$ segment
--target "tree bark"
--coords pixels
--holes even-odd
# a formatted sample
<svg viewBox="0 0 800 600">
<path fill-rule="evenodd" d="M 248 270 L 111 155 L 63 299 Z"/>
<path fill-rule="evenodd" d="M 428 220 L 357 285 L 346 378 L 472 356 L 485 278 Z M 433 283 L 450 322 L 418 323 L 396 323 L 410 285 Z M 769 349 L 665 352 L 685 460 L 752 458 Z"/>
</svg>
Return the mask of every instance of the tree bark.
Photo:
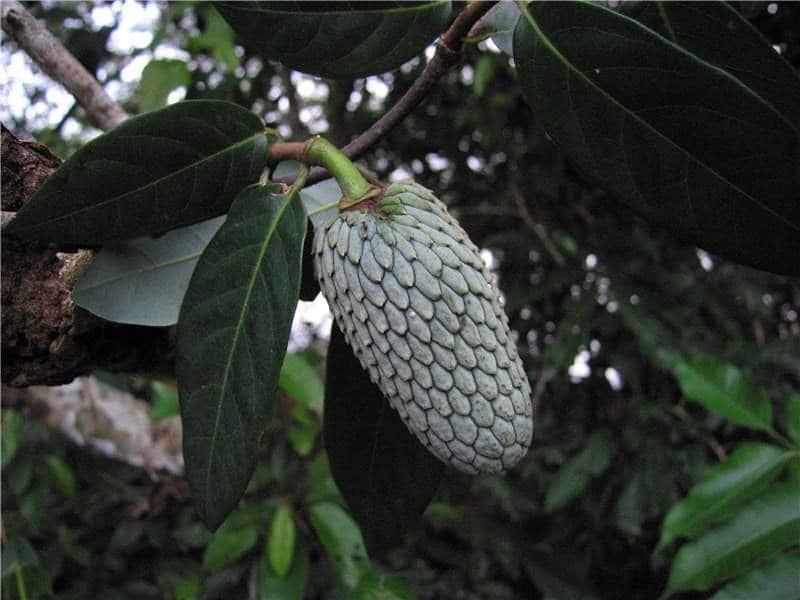
<svg viewBox="0 0 800 600">
<path fill-rule="evenodd" d="M 54 247 L 25 242 L 3 235 L 0 292 L 2 299 L 2 380 L 7 385 L 18 387 L 61 384 L 96 370 L 170 377 L 174 369 L 174 330 L 170 328 L 142 327 L 111 323 L 94 316 L 74 305 L 70 292 L 72 284 L 91 260 L 92 253 L 84 250 L 74 253 L 58 252 Z M 41 144 L 19 140 L 10 130 L 2 127 L 2 192 L 0 196 L 4 223 L 59 165 L 60 160 Z"/>
</svg>

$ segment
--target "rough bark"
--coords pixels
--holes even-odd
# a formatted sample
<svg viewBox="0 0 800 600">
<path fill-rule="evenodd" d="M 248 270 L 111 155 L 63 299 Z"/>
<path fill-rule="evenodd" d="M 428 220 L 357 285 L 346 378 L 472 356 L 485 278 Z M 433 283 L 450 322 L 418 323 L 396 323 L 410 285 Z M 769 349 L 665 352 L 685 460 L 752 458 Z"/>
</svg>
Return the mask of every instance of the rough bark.
<svg viewBox="0 0 800 600">
<path fill-rule="evenodd" d="M 71 298 L 70 288 L 76 277 L 91 259 L 91 252 L 62 253 L 51 246 L 23 242 L 4 235 L 2 239 L 2 272 L 0 288 L 2 299 L 2 380 L 7 385 L 19 387 L 39 384 L 46 385 L 62 384 L 97 369 L 154 375 L 172 374 L 174 359 L 174 337 L 171 328 L 138 327 L 107 322 L 76 307 Z M 3 126 L 2 131 L 2 192 L 0 196 L 4 220 L 10 217 L 9 211 L 18 208 L 56 168 L 60 161 L 41 144 L 22 141 Z"/>
</svg>

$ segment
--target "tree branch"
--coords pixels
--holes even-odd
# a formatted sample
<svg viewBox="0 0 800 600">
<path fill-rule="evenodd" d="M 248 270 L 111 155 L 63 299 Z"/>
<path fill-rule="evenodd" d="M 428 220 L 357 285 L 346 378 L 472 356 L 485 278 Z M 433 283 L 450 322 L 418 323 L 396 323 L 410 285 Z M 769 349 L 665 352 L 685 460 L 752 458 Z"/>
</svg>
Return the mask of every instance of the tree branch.
<svg viewBox="0 0 800 600">
<path fill-rule="evenodd" d="M 398 101 L 371 126 L 355 139 L 343 147 L 342 151 L 348 158 L 356 159 L 385 136 L 421 103 L 431 89 L 446 71 L 460 60 L 462 53 L 464 40 L 473 25 L 488 11 L 495 5 L 496 1 L 473 0 L 461 11 L 448 29 L 438 40 L 435 54 L 420 75 Z M 307 184 L 311 184 L 331 176 L 323 168 L 313 168 L 310 173 Z M 281 144 L 274 144 L 270 152 L 270 157 L 281 152 L 280 148 Z"/>
<path fill-rule="evenodd" d="M 53 35 L 16 0 L 4 0 L 0 6 L 0 18 L 3 30 L 16 41 L 20 48 L 25 51 L 40 68 L 55 81 L 61 84 L 72 94 L 85 110 L 91 122 L 96 126 L 104 130 L 112 128 L 128 116 L 125 112 L 105 91 L 97 81 Z"/>
</svg>

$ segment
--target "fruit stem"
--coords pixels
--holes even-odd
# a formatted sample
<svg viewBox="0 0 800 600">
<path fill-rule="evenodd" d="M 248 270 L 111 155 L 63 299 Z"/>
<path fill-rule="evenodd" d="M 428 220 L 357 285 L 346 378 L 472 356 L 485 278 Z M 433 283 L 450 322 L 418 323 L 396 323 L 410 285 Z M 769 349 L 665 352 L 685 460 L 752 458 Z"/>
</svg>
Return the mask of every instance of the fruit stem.
<svg viewBox="0 0 800 600">
<path fill-rule="evenodd" d="M 316 136 L 307 143 L 305 154 L 307 159 L 307 163 L 324 167 L 334 176 L 341 189 L 347 204 L 355 203 L 370 191 L 371 186 L 350 159 L 330 142 L 322 137 Z"/>
</svg>

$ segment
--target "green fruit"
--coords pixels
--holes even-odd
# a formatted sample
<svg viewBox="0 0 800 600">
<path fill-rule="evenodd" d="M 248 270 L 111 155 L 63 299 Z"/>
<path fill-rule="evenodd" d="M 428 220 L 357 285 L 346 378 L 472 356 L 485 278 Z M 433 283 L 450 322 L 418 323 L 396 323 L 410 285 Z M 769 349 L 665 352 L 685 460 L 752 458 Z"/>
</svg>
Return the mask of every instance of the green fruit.
<svg viewBox="0 0 800 600">
<path fill-rule="evenodd" d="M 314 241 L 314 264 L 321 288 L 340 327 L 359 360 L 416 437 L 439 459 L 466 473 L 500 472 L 515 466 L 526 453 L 532 438 L 532 412 L 529 384 L 495 288 L 475 246 L 441 201 L 421 185 L 406 182 L 389 185 L 380 200 L 364 202 L 340 213 L 331 223 L 316 230 Z"/>
</svg>

